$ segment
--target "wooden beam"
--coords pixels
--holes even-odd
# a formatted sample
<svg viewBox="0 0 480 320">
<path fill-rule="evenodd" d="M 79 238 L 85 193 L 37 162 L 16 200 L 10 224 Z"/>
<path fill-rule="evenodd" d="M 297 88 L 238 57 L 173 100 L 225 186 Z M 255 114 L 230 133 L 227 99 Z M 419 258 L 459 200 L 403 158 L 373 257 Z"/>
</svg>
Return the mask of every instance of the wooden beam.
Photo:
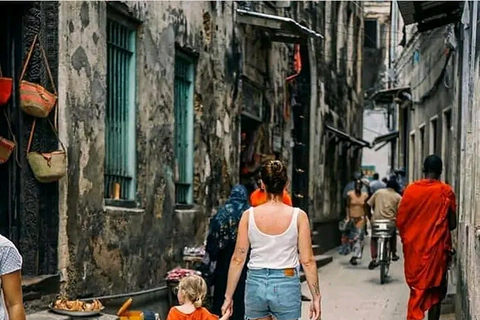
<svg viewBox="0 0 480 320">
<path fill-rule="evenodd" d="M 260 27 L 273 29 L 276 30 L 281 30 L 283 22 L 282 21 L 278 21 L 265 18 L 249 16 L 239 14 L 237 17 L 237 20 L 239 23 L 252 25 Z"/>
<path fill-rule="evenodd" d="M 420 7 L 419 11 L 416 11 L 414 17 L 415 21 L 420 22 L 421 22 L 435 16 L 443 14 L 447 14 L 447 15 L 452 13 L 452 11 L 459 9 L 459 5 L 457 1 L 453 1 L 451 2 L 443 2 L 439 3 L 436 5 L 427 9 L 423 9 L 421 5 L 421 4 L 417 6 Z"/>
<path fill-rule="evenodd" d="M 306 44 L 307 42 L 305 38 L 295 36 L 279 35 L 273 35 L 269 38 L 274 42 L 288 43 L 297 44 Z"/>
<path fill-rule="evenodd" d="M 448 16 L 441 19 L 437 19 L 432 21 L 430 21 L 427 23 L 419 23 L 418 26 L 418 30 L 419 32 L 423 32 L 442 26 L 452 23 L 456 22 L 458 21 L 460 17 L 455 15 L 448 15 Z"/>
</svg>

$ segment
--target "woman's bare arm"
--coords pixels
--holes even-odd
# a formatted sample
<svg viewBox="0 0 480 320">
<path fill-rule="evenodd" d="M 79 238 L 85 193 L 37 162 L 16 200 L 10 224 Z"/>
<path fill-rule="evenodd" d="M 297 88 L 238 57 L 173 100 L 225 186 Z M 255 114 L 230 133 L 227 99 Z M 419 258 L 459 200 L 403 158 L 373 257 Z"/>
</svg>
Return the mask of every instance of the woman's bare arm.
<svg viewBox="0 0 480 320">
<path fill-rule="evenodd" d="M 228 278 L 226 291 L 225 296 L 226 299 L 230 299 L 232 298 L 236 288 L 242 271 L 245 263 L 250 245 L 248 237 L 248 211 L 245 211 L 239 223 L 238 230 L 236 245 L 234 253 L 232 257 L 228 273 Z"/>
<path fill-rule="evenodd" d="M 311 233 L 309 221 L 308 217 L 304 211 L 300 211 L 298 218 L 299 232 L 298 240 L 299 254 L 300 261 L 303 267 L 308 285 L 313 298 L 316 299 L 320 299 L 320 291 L 318 279 L 318 272 L 316 263 L 312 248 Z"/>
<path fill-rule="evenodd" d="M 1 277 L 3 291 L 5 299 L 6 306 L 8 314 L 10 320 L 25 320 L 26 318 L 25 312 L 23 304 L 22 288 L 21 283 L 21 270 L 12 273 L 6 274 Z"/>
</svg>

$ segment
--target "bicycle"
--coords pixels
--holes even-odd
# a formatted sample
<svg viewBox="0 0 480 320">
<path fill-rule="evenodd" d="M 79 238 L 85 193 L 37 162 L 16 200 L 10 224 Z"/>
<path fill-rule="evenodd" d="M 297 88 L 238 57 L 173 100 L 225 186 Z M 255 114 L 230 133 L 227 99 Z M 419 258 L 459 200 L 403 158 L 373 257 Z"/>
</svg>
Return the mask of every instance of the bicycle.
<svg viewBox="0 0 480 320">
<path fill-rule="evenodd" d="M 377 243 L 378 263 L 380 267 L 380 283 L 383 285 L 386 281 L 388 275 L 390 263 L 392 259 L 392 254 L 390 246 L 391 239 L 395 234 L 395 222 L 390 220 L 377 220 L 372 223 L 372 237 L 377 238 Z"/>
</svg>

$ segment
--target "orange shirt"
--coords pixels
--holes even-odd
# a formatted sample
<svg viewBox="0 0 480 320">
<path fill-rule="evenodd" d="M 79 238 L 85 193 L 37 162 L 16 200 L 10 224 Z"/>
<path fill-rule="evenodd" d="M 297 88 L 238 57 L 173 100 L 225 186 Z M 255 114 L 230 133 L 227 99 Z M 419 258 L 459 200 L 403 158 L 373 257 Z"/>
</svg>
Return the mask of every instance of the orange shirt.
<svg viewBox="0 0 480 320">
<path fill-rule="evenodd" d="M 217 320 L 220 318 L 219 317 L 210 313 L 207 309 L 203 307 L 196 309 L 193 313 L 187 314 L 183 313 L 176 308 L 177 307 L 172 307 L 169 312 L 167 318 L 167 320 Z"/>
<path fill-rule="evenodd" d="M 251 194 L 250 198 L 250 202 L 253 207 L 254 207 L 258 206 L 267 202 L 267 193 L 266 191 L 261 189 L 257 189 Z M 287 205 L 292 206 L 292 202 L 291 198 L 288 193 L 284 191 L 282 198 L 283 203 Z"/>
</svg>

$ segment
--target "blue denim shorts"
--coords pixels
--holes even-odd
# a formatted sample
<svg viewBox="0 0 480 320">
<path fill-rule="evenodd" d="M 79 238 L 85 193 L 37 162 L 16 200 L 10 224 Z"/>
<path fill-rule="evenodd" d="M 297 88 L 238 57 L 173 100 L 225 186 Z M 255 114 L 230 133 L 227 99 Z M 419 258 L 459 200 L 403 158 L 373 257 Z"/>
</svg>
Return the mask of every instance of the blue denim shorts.
<svg viewBox="0 0 480 320">
<path fill-rule="evenodd" d="M 298 269 L 268 269 L 248 270 L 245 293 L 245 320 L 264 318 L 270 316 L 280 320 L 292 320 L 301 318 L 301 286 Z"/>
</svg>

